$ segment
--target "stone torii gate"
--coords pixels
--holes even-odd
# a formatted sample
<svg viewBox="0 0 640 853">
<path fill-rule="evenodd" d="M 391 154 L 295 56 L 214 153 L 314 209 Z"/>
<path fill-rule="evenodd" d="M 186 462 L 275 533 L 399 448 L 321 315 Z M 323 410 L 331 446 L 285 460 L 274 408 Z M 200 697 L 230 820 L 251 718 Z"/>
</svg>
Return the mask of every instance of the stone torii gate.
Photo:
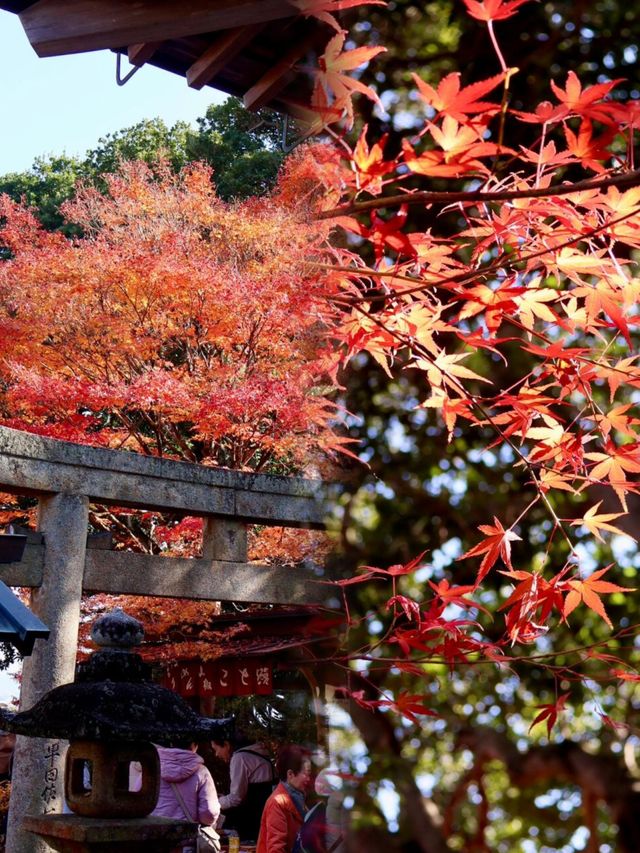
<svg viewBox="0 0 640 853">
<path fill-rule="evenodd" d="M 10 585 L 32 587 L 32 610 L 52 630 L 49 641 L 37 640 L 32 656 L 24 661 L 20 709 L 30 708 L 45 692 L 74 679 L 81 597 L 84 591 L 258 603 L 332 604 L 327 601 L 327 587 L 309 570 L 247 563 L 247 524 L 323 529 L 324 510 L 321 481 L 231 471 L 57 441 L 0 427 L 0 491 L 38 497 L 38 533 L 30 537 L 22 562 L 0 566 L 0 578 Z M 180 513 L 205 519 L 201 558 L 174 558 L 93 548 L 87 540 L 89 504 L 94 503 Z M 51 848 L 19 827 L 24 815 L 60 812 L 65 746 L 53 740 L 19 737 L 16 744 L 7 846 L 10 853 L 43 853 Z"/>
</svg>

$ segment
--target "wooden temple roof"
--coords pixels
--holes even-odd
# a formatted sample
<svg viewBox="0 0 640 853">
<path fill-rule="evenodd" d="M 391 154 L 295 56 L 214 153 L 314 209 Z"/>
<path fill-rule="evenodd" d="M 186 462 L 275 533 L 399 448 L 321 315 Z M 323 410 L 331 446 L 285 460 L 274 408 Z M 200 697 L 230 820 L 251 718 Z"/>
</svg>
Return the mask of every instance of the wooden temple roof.
<svg viewBox="0 0 640 853">
<path fill-rule="evenodd" d="M 28 39 L 38 56 L 44 57 L 107 49 L 126 55 L 133 66 L 147 63 L 184 77 L 188 85 L 197 89 L 208 86 L 241 98 L 248 109 L 256 110 L 266 106 L 283 113 L 295 115 L 299 106 L 309 103 L 310 80 L 301 67 L 309 54 L 322 51 L 331 33 L 324 24 L 302 15 L 293 0 L 140 0 L 128 2 L 121 0 L 4 0 L 0 8 L 18 14 Z"/>
<path fill-rule="evenodd" d="M 327 612 L 314 607 L 280 606 L 265 610 L 258 607 L 250 607 L 242 612 L 221 614 L 208 620 L 206 625 L 176 624 L 175 629 L 159 637 L 155 636 L 151 625 L 147 625 L 145 641 L 137 651 L 148 661 L 159 661 L 180 659 L 214 660 L 220 658 L 239 658 L 262 657 L 266 655 L 287 657 L 287 652 L 305 647 L 321 647 L 325 656 L 329 649 L 335 651 L 339 630 L 343 623 L 342 614 Z"/>
</svg>

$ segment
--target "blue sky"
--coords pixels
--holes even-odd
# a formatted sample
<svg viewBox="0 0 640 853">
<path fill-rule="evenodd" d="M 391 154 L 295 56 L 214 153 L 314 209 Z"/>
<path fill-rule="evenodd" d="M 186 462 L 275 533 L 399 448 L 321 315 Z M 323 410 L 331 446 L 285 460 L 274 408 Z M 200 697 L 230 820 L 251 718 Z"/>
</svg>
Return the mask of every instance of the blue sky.
<svg viewBox="0 0 640 853">
<path fill-rule="evenodd" d="M 0 65 L 2 124 L 0 143 L 0 174 L 29 168 L 36 156 L 66 152 L 70 155 L 81 154 L 95 146 L 100 137 L 148 118 L 159 116 L 169 125 L 181 120 L 192 122 L 205 111 L 210 103 L 223 101 L 226 96 L 208 87 L 200 91 L 190 89 L 183 78 L 146 65 L 122 88 L 115 81 L 116 56 L 109 51 L 39 59 L 32 49 L 16 15 L 0 11 Z M 129 67 L 125 59 L 123 72 Z"/>
</svg>

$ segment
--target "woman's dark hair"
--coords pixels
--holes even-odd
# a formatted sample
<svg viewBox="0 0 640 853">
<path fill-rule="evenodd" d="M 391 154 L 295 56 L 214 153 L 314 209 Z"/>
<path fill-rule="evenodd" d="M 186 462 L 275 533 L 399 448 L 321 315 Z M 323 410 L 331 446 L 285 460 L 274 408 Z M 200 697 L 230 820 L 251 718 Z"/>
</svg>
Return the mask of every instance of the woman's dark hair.
<svg viewBox="0 0 640 853">
<path fill-rule="evenodd" d="M 276 761 L 276 768 L 280 781 L 286 781 L 288 771 L 291 770 L 294 774 L 298 774 L 302 769 L 305 762 L 309 760 L 309 752 L 302 747 L 295 745 L 285 745 L 279 751 Z"/>
<path fill-rule="evenodd" d="M 194 742 L 192 739 L 174 739 L 166 741 L 165 745 L 169 748 L 173 748 L 177 749 L 190 750 Z"/>
<path fill-rule="evenodd" d="M 250 745 L 256 741 L 248 737 L 243 733 L 238 731 L 232 732 L 228 731 L 221 734 L 217 734 L 211 737 L 211 743 L 215 743 L 216 745 L 223 746 L 227 743 L 229 743 L 233 750 L 239 749 Z"/>
</svg>

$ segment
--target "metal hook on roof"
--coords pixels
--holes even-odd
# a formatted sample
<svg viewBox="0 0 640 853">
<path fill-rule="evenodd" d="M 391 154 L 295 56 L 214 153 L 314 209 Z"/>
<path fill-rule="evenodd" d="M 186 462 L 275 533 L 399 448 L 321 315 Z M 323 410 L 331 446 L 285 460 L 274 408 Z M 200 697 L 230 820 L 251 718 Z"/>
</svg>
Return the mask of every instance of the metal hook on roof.
<svg viewBox="0 0 640 853">
<path fill-rule="evenodd" d="M 116 82 L 118 86 L 124 86 L 142 66 L 140 65 L 133 66 L 129 72 L 123 77 L 121 75 L 121 52 L 116 52 Z"/>
<path fill-rule="evenodd" d="M 282 129 L 281 145 L 280 146 L 283 153 L 287 154 L 294 150 L 298 145 L 304 141 L 304 137 L 299 137 L 295 139 L 290 144 L 287 140 L 289 125 L 289 115 L 285 113 L 283 120 Z"/>
</svg>

